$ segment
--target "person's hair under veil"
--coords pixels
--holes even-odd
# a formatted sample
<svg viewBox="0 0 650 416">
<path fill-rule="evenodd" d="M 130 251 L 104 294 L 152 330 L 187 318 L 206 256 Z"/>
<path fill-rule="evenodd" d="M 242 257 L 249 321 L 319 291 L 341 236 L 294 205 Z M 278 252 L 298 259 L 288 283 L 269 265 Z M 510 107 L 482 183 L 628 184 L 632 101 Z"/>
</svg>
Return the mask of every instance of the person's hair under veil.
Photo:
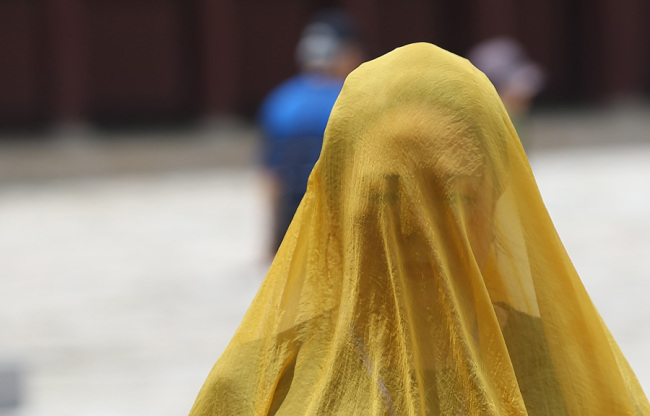
<svg viewBox="0 0 650 416">
<path fill-rule="evenodd" d="M 308 189 L 267 276 L 231 342 L 210 373 L 190 413 L 194 415 L 650 415 L 650 406 L 637 380 L 589 298 L 550 220 L 517 135 L 497 94 L 485 76 L 464 59 L 432 45 L 422 43 L 402 47 L 358 68 L 348 77 L 329 120 L 321 156 L 310 177 Z"/>
</svg>

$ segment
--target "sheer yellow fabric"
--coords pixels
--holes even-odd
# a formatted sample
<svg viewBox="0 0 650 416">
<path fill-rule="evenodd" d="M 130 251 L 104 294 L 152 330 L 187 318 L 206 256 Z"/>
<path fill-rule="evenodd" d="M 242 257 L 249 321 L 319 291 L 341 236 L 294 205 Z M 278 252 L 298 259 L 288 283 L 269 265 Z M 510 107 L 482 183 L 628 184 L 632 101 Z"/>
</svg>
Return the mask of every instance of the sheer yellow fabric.
<svg viewBox="0 0 650 416">
<path fill-rule="evenodd" d="M 430 44 L 412 44 L 363 65 L 349 76 L 330 118 L 321 155 L 309 179 L 308 190 L 266 278 L 229 346 L 211 371 L 191 411 L 193 415 L 650 415 L 650 406 L 633 373 L 588 296 L 567 255 L 544 206 L 522 147 L 496 92 L 485 76 L 467 61 Z"/>
</svg>

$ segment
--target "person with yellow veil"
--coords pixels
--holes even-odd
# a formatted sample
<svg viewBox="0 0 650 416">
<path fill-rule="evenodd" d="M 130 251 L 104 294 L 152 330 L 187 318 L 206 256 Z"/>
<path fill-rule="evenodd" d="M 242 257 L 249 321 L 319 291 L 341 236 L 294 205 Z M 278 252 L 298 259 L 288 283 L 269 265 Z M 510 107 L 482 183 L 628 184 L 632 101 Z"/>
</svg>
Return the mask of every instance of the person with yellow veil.
<svg viewBox="0 0 650 416">
<path fill-rule="evenodd" d="M 405 46 L 362 65 L 349 75 L 329 119 L 321 155 L 310 176 L 307 191 L 265 279 L 235 335 L 208 376 L 191 411 L 191 416 L 281 415 L 650 415 L 650 405 L 634 374 L 586 292 L 556 232 L 542 200 L 519 139 L 496 92 L 486 77 L 466 60 L 428 43 Z"/>
</svg>

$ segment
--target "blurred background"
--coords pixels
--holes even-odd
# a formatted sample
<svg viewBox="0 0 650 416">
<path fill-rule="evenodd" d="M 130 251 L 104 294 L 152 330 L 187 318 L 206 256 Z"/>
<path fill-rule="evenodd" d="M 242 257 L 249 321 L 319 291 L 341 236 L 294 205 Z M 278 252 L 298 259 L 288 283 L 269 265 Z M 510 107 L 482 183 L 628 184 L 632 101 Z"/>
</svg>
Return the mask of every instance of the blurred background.
<svg viewBox="0 0 650 416">
<path fill-rule="evenodd" d="M 631 363 L 646 391 L 650 391 L 650 304 L 646 300 L 650 290 L 650 26 L 650 2 L 643 0 L 422 0 L 342 1 L 266 0 L 2 0 L 0 10 L 0 416 L 118 416 L 186 414 L 210 368 L 230 339 L 267 269 L 271 214 L 261 166 L 263 134 L 256 119 L 263 101 L 277 85 L 300 71 L 294 52 L 313 13 L 336 6 L 357 21 L 368 60 L 409 42 L 428 41 L 467 57 L 483 42 L 494 38 L 514 40 L 537 75 L 518 128 L 549 211 L 590 294 Z"/>
<path fill-rule="evenodd" d="M 191 121 L 227 115 L 251 116 L 268 90 L 295 71 L 294 49 L 303 26 L 316 10 L 335 6 L 344 8 L 357 20 L 375 56 L 412 41 L 430 41 L 461 55 L 482 39 L 505 35 L 517 38 L 548 74 L 547 86 L 538 101 L 549 104 L 579 103 L 647 96 L 650 88 L 650 30 L 646 23 L 650 12 L 648 2 L 641 0 L 600 0 L 593 2 L 578 0 L 534 0 L 523 3 L 510 0 L 411 0 L 404 2 L 393 0 L 301 1 L 169 0 L 5 0 L 0 3 L 0 39 L 2 62 L 0 69 L 0 121 L 7 126 L 29 126 L 68 123 L 104 124 Z"/>
</svg>

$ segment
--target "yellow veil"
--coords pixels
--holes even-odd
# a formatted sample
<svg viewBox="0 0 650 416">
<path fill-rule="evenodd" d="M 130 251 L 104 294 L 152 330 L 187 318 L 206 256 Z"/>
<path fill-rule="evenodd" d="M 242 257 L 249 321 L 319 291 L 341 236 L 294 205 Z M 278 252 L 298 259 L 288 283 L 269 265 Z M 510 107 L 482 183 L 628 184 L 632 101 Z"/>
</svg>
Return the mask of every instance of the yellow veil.
<svg viewBox="0 0 650 416">
<path fill-rule="evenodd" d="M 210 372 L 190 415 L 632 415 L 650 415 L 650 405 L 630 368 L 588 296 L 549 218 L 518 137 L 498 96 L 486 77 L 467 61 L 428 43 L 405 46 L 359 67 L 348 78 L 330 117 L 320 158 L 310 177 L 307 192 L 264 282 L 227 349 Z"/>
</svg>

